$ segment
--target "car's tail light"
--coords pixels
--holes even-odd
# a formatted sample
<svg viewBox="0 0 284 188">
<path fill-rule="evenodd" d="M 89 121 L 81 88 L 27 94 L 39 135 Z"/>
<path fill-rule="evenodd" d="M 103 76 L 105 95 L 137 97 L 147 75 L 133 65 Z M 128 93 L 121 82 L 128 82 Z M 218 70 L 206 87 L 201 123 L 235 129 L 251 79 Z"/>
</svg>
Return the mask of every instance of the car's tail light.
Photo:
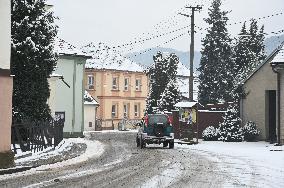
<svg viewBox="0 0 284 188">
<path fill-rule="evenodd" d="M 145 116 L 145 125 L 147 128 L 148 124 L 148 116 Z"/>
<path fill-rule="evenodd" d="M 172 117 L 173 118 L 172 116 L 168 116 L 168 120 L 171 126 L 173 122 L 173 121 Z"/>
</svg>

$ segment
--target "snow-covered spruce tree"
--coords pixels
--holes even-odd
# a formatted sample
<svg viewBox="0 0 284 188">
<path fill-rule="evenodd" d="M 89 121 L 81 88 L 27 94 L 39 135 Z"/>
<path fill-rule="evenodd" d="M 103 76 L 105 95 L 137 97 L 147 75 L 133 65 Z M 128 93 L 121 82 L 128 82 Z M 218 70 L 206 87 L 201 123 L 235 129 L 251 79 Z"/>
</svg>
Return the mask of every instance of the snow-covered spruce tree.
<svg viewBox="0 0 284 188">
<path fill-rule="evenodd" d="M 257 21 L 254 19 L 252 19 L 250 24 L 249 35 L 249 47 L 251 51 L 251 52 L 254 56 L 254 58 L 255 58 L 253 62 L 250 62 L 254 65 L 252 65 L 252 69 L 253 69 L 258 66 L 260 62 L 264 60 L 266 58 L 265 51 L 265 47 L 264 42 L 265 38 L 264 33 L 264 24 L 259 30 L 258 28 Z"/>
<path fill-rule="evenodd" d="M 153 108 L 157 108 L 158 106 L 158 102 L 161 98 L 161 96 L 168 84 L 171 80 L 175 79 L 177 72 L 177 68 L 179 60 L 179 58 L 174 54 L 167 55 L 163 56 L 162 52 L 159 52 L 153 57 L 154 63 L 149 69 L 147 72 L 148 77 L 149 75 L 150 87 L 149 92 L 147 97 L 146 106 L 146 111 L 148 114 L 153 113 Z"/>
<path fill-rule="evenodd" d="M 209 9 L 209 18 L 205 19 L 205 22 L 209 24 L 206 35 L 202 42 L 203 47 L 201 51 L 201 57 L 200 66 L 198 69 L 200 72 L 199 78 L 200 82 L 199 87 L 199 101 L 204 104 L 210 103 L 214 103 L 222 101 L 228 101 L 232 100 L 231 91 L 233 89 L 234 71 L 234 65 L 232 59 L 231 39 L 230 38 L 226 27 L 228 19 L 227 14 L 229 13 L 226 11 L 222 11 L 220 8 L 221 4 L 221 0 L 213 0 L 211 7 Z"/>
<path fill-rule="evenodd" d="M 220 124 L 219 129 L 219 133 L 220 137 L 218 139 L 222 141 L 229 142 L 239 142 L 243 140 L 243 136 L 241 126 L 241 121 L 239 117 L 238 116 L 237 106 L 235 105 L 230 105 L 227 110 L 227 111 L 223 117 L 223 122 Z"/>
<path fill-rule="evenodd" d="M 263 25 L 258 31 L 257 21 L 256 20 L 252 20 L 250 24 L 250 27 L 248 31 L 246 28 L 246 24 L 245 22 L 241 30 L 238 38 L 234 47 L 233 59 L 235 62 L 235 88 L 241 88 L 240 86 L 240 82 L 247 78 L 252 71 L 259 65 L 259 63 L 265 59 L 264 44 L 264 29 Z M 235 95 L 235 100 L 239 100 L 242 95 L 243 95 L 242 90 L 235 90 L 234 96 Z"/>
<path fill-rule="evenodd" d="M 258 137 L 260 132 L 257 128 L 257 126 L 255 122 L 249 121 L 245 124 L 245 125 L 242 130 L 243 130 L 244 140 L 249 141 L 256 141 L 257 137 Z"/>
<path fill-rule="evenodd" d="M 174 109 L 174 105 L 180 101 L 181 97 L 176 80 L 177 79 L 172 79 L 167 85 L 164 91 L 161 95 L 161 99 L 158 102 L 158 106 L 161 111 L 162 111 L 166 110 L 170 112 L 171 111 Z"/>
<path fill-rule="evenodd" d="M 13 108 L 14 120 L 19 121 L 26 119 L 34 120 L 35 121 L 46 120 L 50 118 L 50 110 L 47 101 L 50 94 L 49 87 L 47 79 L 54 69 L 56 65 L 57 58 L 54 52 L 54 45 L 53 43 L 57 33 L 57 27 L 54 23 L 54 17 L 52 12 L 45 9 L 45 0 L 27 0 L 23 1 L 15 0 L 11 0 L 11 32 L 12 36 L 11 55 L 11 70 L 14 75 Z"/>
</svg>

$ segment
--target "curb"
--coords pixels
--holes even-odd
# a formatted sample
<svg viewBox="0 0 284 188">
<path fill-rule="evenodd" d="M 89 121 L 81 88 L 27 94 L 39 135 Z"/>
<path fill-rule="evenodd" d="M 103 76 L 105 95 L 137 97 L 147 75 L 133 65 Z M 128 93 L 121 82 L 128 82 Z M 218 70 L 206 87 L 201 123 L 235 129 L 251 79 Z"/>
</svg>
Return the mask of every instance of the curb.
<svg viewBox="0 0 284 188">
<path fill-rule="evenodd" d="M 0 175 L 10 174 L 24 171 L 29 170 L 32 168 L 34 168 L 37 166 L 19 166 L 21 167 L 17 167 L 5 169 L 0 169 Z"/>
</svg>

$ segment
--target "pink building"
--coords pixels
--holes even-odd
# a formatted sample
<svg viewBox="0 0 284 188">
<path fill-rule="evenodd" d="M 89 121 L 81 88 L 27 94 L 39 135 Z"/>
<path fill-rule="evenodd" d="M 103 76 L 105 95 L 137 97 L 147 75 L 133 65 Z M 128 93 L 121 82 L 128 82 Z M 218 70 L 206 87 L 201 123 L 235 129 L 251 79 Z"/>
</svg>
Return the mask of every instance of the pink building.
<svg viewBox="0 0 284 188">
<path fill-rule="evenodd" d="M 11 25 L 10 0 L 0 0 L 0 26 L 1 24 L 0 31 L 0 167 L 6 166 L 12 158 L 12 153 L 10 148 L 11 146 L 11 132 L 12 110 L 12 101 L 13 79 L 10 73 L 10 55 L 11 29 Z"/>
</svg>

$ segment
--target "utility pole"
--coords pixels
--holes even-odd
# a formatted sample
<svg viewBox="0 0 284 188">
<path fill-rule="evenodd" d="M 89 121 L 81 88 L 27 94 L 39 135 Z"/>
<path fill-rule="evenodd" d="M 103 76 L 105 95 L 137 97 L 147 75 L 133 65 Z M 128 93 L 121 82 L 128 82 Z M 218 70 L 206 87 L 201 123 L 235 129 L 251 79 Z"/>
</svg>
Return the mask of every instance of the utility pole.
<svg viewBox="0 0 284 188">
<path fill-rule="evenodd" d="M 191 17 L 191 36 L 190 53 L 190 69 L 189 86 L 189 99 L 192 103 L 193 99 L 193 84 L 194 78 L 193 73 L 193 69 L 194 51 L 194 32 L 195 34 L 194 27 L 194 15 L 195 11 L 199 11 L 203 8 L 201 6 L 197 5 L 198 6 L 194 6 L 184 7 L 186 8 L 190 8 L 191 10 L 191 15 L 190 15 L 179 13 L 180 14 L 187 17 Z"/>
</svg>

